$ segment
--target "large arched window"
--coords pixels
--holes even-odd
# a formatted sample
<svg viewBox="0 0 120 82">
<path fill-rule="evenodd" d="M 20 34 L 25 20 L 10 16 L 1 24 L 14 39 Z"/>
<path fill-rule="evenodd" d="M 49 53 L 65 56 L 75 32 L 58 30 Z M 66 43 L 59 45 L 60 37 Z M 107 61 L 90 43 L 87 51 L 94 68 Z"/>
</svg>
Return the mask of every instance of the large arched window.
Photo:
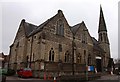
<svg viewBox="0 0 120 82">
<path fill-rule="evenodd" d="M 60 18 L 57 22 L 56 33 L 58 35 L 64 36 L 64 24 L 62 20 Z"/>
<path fill-rule="evenodd" d="M 54 51 L 52 47 L 51 50 L 49 52 L 49 61 L 54 61 Z"/>
<path fill-rule="evenodd" d="M 68 51 L 66 51 L 65 56 L 65 62 L 70 62 L 70 55 Z"/>
</svg>

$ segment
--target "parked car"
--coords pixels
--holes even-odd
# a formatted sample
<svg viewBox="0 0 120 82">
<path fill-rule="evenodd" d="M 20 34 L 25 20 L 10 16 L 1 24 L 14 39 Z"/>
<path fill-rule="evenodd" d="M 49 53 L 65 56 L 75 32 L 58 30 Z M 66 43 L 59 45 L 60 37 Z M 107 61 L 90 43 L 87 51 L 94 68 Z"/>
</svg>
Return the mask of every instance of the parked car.
<svg viewBox="0 0 120 82">
<path fill-rule="evenodd" d="M 32 70 L 29 68 L 25 68 L 23 69 L 17 70 L 18 77 L 26 77 L 24 78 L 32 77 L 33 73 L 32 75 Z"/>
</svg>

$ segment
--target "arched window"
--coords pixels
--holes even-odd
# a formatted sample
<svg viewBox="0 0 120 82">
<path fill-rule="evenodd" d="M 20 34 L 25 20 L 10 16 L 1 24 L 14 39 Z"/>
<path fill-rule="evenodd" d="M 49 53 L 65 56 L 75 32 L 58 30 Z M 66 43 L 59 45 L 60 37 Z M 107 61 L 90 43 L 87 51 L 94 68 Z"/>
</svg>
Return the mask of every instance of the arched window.
<svg viewBox="0 0 120 82">
<path fill-rule="evenodd" d="M 102 38 L 102 34 L 100 34 L 100 41 L 104 40 Z"/>
<path fill-rule="evenodd" d="M 57 21 L 56 34 L 63 36 L 64 36 L 64 24 L 62 20 L 61 19 Z"/>
<path fill-rule="evenodd" d="M 34 61 L 34 58 L 35 56 L 33 52 L 32 57 L 32 61 Z"/>
<path fill-rule="evenodd" d="M 77 62 L 80 63 L 81 63 L 81 57 L 80 52 L 77 57 Z"/>
<path fill-rule="evenodd" d="M 68 51 L 66 51 L 65 56 L 65 62 L 70 62 L 70 56 Z"/>
<path fill-rule="evenodd" d="M 84 61 L 86 64 L 86 50 L 84 50 Z"/>
<path fill-rule="evenodd" d="M 44 40 L 46 36 L 45 33 L 42 33 L 42 37 Z"/>
<path fill-rule="evenodd" d="M 105 33 L 103 33 L 105 43 L 106 41 L 107 43 L 107 34 Z"/>
<path fill-rule="evenodd" d="M 91 55 L 89 53 L 88 58 L 88 65 L 92 64 L 91 63 Z"/>
<path fill-rule="evenodd" d="M 49 52 L 49 61 L 54 61 L 54 51 L 52 47 L 51 50 Z"/>
</svg>

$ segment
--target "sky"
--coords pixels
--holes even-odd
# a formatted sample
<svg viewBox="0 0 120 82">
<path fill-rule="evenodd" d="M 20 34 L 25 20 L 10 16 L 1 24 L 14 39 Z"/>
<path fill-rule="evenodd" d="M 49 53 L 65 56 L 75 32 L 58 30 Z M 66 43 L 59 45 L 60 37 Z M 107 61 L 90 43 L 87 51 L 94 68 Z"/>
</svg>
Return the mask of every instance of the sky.
<svg viewBox="0 0 120 82">
<path fill-rule="evenodd" d="M 100 10 L 100 4 L 101 4 L 104 15 L 105 20 L 107 28 L 109 40 L 110 42 L 111 58 L 112 56 L 115 60 L 118 56 L 118 1 L 120 0 L 1 0 L 0 3 L 0 34 L 1 41 L 0 39 L 0 52 L 4 52 L 5 54 L 9 54 L 9 47 L 13 42 L 15 38 L 15 36 L 19 27 L 21 20 L 24 19 L 28 22 L 37 25 L 39 25 L 56 14 L 59 9 L 62 10 L 70 26 L 80 23 L 83 21 L 84 21 L 86 25 L 91 36 L 96 38 L 97 40 L 98 38 L 98 29 Z"/>
</svg>

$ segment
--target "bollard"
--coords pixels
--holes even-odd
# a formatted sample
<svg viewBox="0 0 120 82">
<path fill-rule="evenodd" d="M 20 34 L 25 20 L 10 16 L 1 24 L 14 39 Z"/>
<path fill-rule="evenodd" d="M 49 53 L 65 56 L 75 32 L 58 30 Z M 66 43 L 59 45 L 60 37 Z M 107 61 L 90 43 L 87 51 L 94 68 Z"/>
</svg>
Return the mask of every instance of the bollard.
<svg viewBox="0 0 120 82">
<path fill-rule="evenodd" d="M 44 80 L 46 80 L 46 73 L 44 73 Z"/>
<path fill-rule="evenodd" d="M 113 75 L 113 74 L 112 70 L 110 74 Z"/>
<path fill-rule="evenodd" d="M 54 82 L 56 82 L 56 77 L 54 77 Z"/>
<path fill-rule="evenodd" d="M 52 75 L 48 74 L 48 80 L 51 80 L 51 76 Z"/>
</svg>

